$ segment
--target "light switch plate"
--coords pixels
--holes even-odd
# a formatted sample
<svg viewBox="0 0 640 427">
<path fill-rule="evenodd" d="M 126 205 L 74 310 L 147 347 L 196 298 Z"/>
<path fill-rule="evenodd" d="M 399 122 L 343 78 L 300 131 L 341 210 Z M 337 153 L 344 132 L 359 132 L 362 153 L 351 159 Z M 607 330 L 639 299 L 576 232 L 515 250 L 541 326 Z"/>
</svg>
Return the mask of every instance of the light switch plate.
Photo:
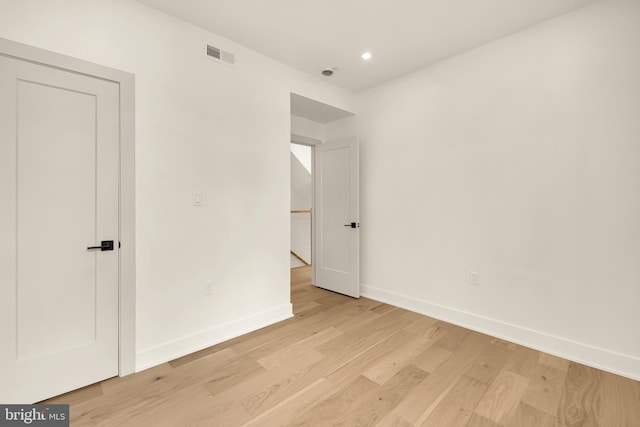
<svg viewBox="0 0 640 427">
<path fill-rule="evenodd" d="M 193 206 L 200 207 L 202 206 L 202 192 L 200 191 L 194 191 L 192 194 L 192 198 Z"/>
</svg>

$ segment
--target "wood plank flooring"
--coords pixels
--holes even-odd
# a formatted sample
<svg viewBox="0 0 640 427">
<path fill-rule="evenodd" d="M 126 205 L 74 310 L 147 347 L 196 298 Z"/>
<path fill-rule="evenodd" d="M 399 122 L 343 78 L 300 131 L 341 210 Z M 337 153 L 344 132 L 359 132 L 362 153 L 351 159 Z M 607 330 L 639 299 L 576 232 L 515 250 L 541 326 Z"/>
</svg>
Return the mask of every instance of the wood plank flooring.
<svg viewBox="0 0 640 427">
<path fill-rule="evenodd" d="M 310 286 L 310 267 L 292 269 L 292 299 L 295 314 L 293 318 L 128 377 L 111 379 L 52 399 L 48 403 L 70 403 L 72 426 L 422 426 L 444 427 L 571 426 L 640 427 L 640 383 L 365 298 L 354 299 Z"/>
</svg>

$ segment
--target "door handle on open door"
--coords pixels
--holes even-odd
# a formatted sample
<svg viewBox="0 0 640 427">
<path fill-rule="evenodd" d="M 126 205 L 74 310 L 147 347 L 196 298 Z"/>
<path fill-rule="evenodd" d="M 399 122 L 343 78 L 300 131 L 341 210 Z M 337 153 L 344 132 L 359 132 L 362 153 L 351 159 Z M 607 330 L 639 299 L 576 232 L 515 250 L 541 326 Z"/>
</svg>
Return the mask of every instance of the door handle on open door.
<svg viewBox="0 0 640 427">
<path fill-rule="evenodd" d="M 102 251 L 110 251 L 114 250 L 114 242 L 115 241 L 112 240 L 108 241 L 101 241 L 101 246 L 97 246 L 87 247 L 88 250 L 99 249 Z"/>
<path fill-rule="evenodd" d="M 343 226 L 347 227 L 354 228 L 359 228 L 359 223 L 355 222 L 351 222 L 350 224 L 346 224 Z"/>
</svg>

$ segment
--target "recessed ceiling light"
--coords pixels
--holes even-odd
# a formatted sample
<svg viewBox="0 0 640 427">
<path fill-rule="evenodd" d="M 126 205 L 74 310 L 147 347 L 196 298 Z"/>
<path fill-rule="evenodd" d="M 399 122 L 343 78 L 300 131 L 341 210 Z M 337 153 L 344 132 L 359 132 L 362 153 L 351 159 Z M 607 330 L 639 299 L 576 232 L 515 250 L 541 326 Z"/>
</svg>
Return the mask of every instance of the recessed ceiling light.
<svg viewBox="0 0 640 427">
<path fill-rule="evenodd" d="M 366 61 L 366 60 L 370 60 L 372 58 L 372 54 L 369 52 L 364 52 L 361 56 L 362 59 Z"/>
</svg>

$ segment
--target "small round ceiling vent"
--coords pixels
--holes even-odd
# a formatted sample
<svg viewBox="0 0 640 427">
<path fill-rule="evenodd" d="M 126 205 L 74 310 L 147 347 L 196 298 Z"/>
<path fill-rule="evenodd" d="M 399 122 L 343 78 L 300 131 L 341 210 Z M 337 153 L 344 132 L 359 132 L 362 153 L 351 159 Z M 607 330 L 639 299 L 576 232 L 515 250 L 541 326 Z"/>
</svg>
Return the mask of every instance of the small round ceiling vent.
<svg viewBox="0 0 640 427">
<path fill-rule="evenodd" d="M 332 76 L 337 69 L 338 68 L 332 67 L 325 67 L 321 72 L 322 75 L 328 77 Z"/>
</svg>

